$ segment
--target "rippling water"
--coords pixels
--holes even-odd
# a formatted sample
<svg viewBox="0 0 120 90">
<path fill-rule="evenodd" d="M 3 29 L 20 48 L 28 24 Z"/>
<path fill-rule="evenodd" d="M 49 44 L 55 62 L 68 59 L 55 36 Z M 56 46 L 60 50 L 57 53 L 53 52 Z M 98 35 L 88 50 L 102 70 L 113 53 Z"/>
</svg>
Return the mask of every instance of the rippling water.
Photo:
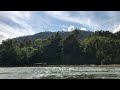
<svg viewBox="0 0 120 90">
<path fill-rule="evenodd" d="M 0 79 L 120 79 L 120 67 L 14 67 L 12 68 L 0 68 Z"/>
</svg>

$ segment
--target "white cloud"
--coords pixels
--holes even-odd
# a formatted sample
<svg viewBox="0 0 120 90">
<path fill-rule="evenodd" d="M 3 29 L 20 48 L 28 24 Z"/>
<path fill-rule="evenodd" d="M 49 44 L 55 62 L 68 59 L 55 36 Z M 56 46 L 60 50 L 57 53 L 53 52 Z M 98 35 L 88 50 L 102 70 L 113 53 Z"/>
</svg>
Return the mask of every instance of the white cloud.
<svg viewBox="0 0 120 90">
<path fill-rule="evenodd" d="M 86 27 L 87 25 L 91 30 L 95 31 L 96 30 L 106 30 L 110 29 L 111 32 L 114 28 L 114 24 L 119 25 L 120 21 L 120 16 L 119 18 L 120 14 L 120 11 L 46 11 L 45 13 L 51 16 L 60 20 L 67 21 L 69 22 L 81 24 Z"/>
<path fill-rule="evenodd" d="M 82 30 L 86 31 L 86 28 L 80 28 L 80 30 Z"/>
<path fill-rule="evenodd" d="M 11 38 L 24 35 L 34 34 L 33 29 L 37 31 L 36 32 L 48 30 L 52 31 L 53 30 L 59 30 L 72 31 L 74 28 L 74 26 L 81 27 L 83 27 L 80 29 L 86 30 L 86 28 L 93 31 L 98 30 L 109 30 L 115 32 L 119 31 L 120 27 L 120 11 L 42 11 L 39 13 L 39 15 L 34 16 L 33 13 L 33 11 L 0 11 L 0 32 L 1 38 L 0 36 L 0 41 L 6 38 Z M 59 25 L 57 22 L 58 20 L 65 21 L 67 22 L 63 23 L 63 21 L 61 25 L 61 22 Z M 40 13 L 43 13 L 44 13 L 45 16 L 43 19 L 42 15 L 42 14 L 40 15 Z M 75 25 L 73 26 L 67 27 L 69 26 L 67 25 Z M 38 17 L 41 17 L 42 19 L 38 19 Z M 51 20 L 53 19 L 59 19 L 55 21 L 56 20 Z M 49 20 L 49 16 L 50 17 L 50 23 Z M 45 18 L 46 17 L 48 17 L 48 19 Z M 51 16 L 53 18 L 51 19 Z M 54 22 L 56 23 L 51 23 Z M 80 25 L 82 26 L 77 26 Z M 68 22 L 70 23 L 67 23 Z M 42 24 L 39 24 L 40 23 Z"/>
<path fill-rule="evenodd" d="M 64 28 L 61 30 L 66 31 Z"/>
<path fill-rule="evenodd" d="M 65 17 L 69 16 L 69 13 L 65 11 L 44 11 L 44 13 L 48 14 L 55 17 L 56 15 L 56 17 L 59 16 L 63 16 L 64 14 Z"/>
<path fill-rule="evenodd" d="M 75 13 L 74 15 L 75 11 L 45 11 L 47 12 L 43 12 L 51 16 L 60 20 L 68 21 L 71 22 L 80 24 L 87 25 L 94 28 L 98 28 L 99 26 L 97 22 L 94 22 L 93 18 L 94 20 L 94 14 L 92 12 L 86 11 L 88 12 L 84 11 L 78 11 L 76 16 Z M 72 13 L 73 13 L 73 15 L 69 15 Z"/>
<path fill-rule="evenodd" d="M 0 18 L 1 16 L 0 21 L 0 42 L 1 44 L 2 40 L 4 40 L 8 38 L 12 38 L 25 35 L 34 34 L 34 31 L 33 33 L 32 28 L 28 23 L 30 19 L 32 12 L 26 11 L 1 11 L 0 14 Z M 5 22 L 2 21 L 7 21 Z M 13 24 L 10 23 L 15 23 Z M 17 25 L 19 26 L 16 26 Z"/>
<path fill-rule="evenodd" d="M 69 28 L 68 26 L 68 31 L 73 31 L 74 29 L 75 31 L 74 26 L 70 26 Z"/>
<path fill-rule="evenodd" d="M 112 33 L 115 33 L 119 31 L 120 31 L 120 25 L 112 31 L 114 32 Z"/>
<path fill-rule="evenodd" d="M 0 32 L 0 45 L 3 39 L 4 40 L 8 38 L 9 38 L 9 36 L 3 32 Z"/>
<path fill-rule="evenodd" d="M 3 32 L 0 32 L 0 37 L 9 38 L 9 36 Z"/>
</svg>

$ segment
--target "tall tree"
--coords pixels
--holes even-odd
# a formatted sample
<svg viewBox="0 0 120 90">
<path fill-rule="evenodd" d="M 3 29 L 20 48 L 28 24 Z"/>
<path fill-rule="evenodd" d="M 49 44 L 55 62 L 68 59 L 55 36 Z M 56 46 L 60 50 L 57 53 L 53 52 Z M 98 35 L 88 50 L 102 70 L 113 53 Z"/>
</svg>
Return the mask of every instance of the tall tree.
<svg viewBox="0 0 120 90">
<path fill-rule="evenodd" d="M 60 43 L 61 39 L 61 35 L 58 33 L 57 33 L 49 39 L 50 41 L 50 43 L 44 47 L 43 51 L 44 53 L 44 57 L 45 61 L 50 63 L 51 64 L 55 64 L 53 63 L 58 64 L 60 63 L 61 55 L 61 47 Z"/>
<path fill-rule="evenodd" d="M 63 42 L 63 56 L 64 54 L 63 59 L 64 60 L 63 63 L 68 64 L 76 64 L 76 63 L 80 56 L 80 52 L 79 43 L 78 34 L 80 33 L 76 30 L 74 31 L 73 32 L 73 33 L 66 38 Z"/>
</svg>

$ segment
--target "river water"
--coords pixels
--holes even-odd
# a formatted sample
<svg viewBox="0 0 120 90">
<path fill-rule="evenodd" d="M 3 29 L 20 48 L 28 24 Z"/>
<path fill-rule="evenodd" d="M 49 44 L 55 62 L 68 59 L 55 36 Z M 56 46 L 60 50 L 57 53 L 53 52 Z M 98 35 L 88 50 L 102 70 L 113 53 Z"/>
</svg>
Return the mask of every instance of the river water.
<svg viewBox="0 0 120 90">
<path fill-rule="evenodd" d="M 9 67 L 11 68 L 0 68 L 0 79 L 120 79 L 120 67 L 11 67 L 13 68 Z"/>
</svg>

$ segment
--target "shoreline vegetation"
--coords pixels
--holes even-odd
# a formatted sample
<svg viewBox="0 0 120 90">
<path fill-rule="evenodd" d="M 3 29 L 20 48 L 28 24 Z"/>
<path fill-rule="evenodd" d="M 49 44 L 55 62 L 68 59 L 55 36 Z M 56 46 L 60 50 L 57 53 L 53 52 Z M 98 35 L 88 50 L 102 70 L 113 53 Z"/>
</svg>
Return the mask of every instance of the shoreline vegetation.
<svg viewBox="0 0 120 90">
<path fill-rule="evenodd" d="M 53 66 L 57 67 L 62 66 L 87 66 L 93 67 L 98 66 L 102 67 L 107 66 L 120 66 L 120 31 L 116 33 L 112 33 L 108 31 L 104 31 L 100 30 L 101 31 L 96 31 L 90 34 L 88 31 L 83 31 L 76 29 L 75 30 L 68 34 L 68 32 L 61 32 L 62 34 L 64 33 L 64 37 L 58 32 L 55 33 L 48 38 L 44 39 L 38 38 L 40 39 L 35 39 L 35 37 L 39 38 L 39 34 L 36 35 L 38 36 L 34 36 L 34 41 L 32 37 L 23 37 L 20 41 L 20 38 L 8 39 L 2 42 L 2 44 L 0 44 L 0 67 L 8 67 L 6 66 L 13 67 L 26 67 L 46 67 Z M 45 34 L 40 34 L 44 36 L 41 36 L 45 38 Z M 48 31 L 47 34 L 49 33 Z"/>
</svg>

